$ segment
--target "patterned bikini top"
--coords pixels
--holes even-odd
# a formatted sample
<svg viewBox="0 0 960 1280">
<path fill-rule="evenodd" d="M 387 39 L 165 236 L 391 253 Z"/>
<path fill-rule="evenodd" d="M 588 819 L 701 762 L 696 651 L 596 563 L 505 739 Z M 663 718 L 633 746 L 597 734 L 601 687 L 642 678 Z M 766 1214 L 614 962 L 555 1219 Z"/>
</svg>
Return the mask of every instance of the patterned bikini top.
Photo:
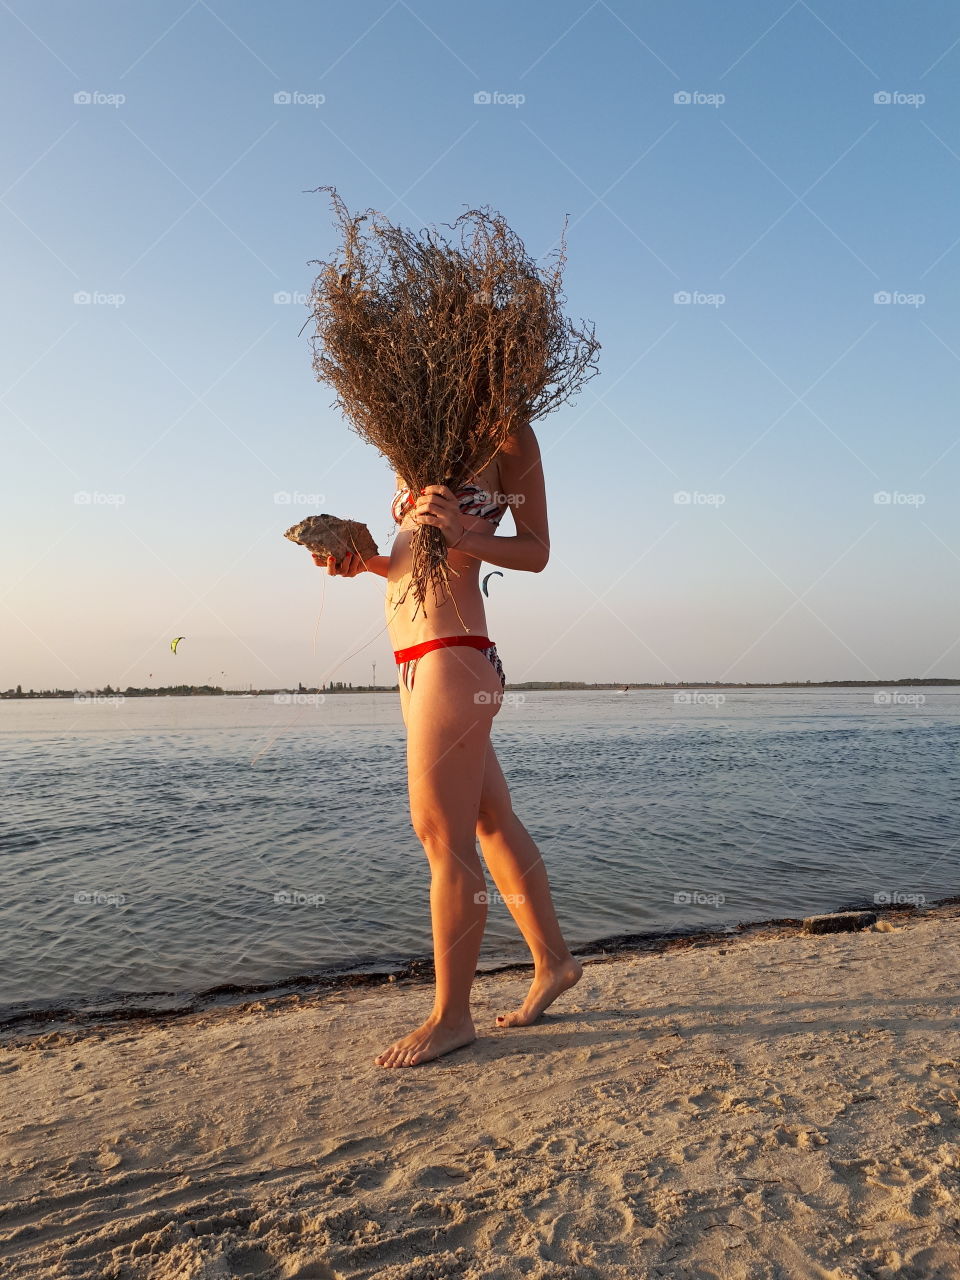
<svg viewBox="0 0 960 1280">
<path fill-rule="evenodd" d="M 455 491 L 461 514 L 483 518 L 495 526 L 499 524 L 506 508 L 493 501 L 490 494 L 476 485 L 468 484 Z M 403 488 L 396 491 L 392 504 L 391 511 L 394 520 L 399 526 L 407 512 L 416 505 L 416 499 L 409 488 Z"/>
</svg>

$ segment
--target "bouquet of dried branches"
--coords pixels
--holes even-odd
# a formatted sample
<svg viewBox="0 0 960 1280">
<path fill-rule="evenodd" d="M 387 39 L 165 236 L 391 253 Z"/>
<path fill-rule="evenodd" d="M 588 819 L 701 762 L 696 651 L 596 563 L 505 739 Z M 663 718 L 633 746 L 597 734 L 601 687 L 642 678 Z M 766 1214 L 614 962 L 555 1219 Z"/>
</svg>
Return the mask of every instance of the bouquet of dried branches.
<svg viewBox="0 0 960 1280">
<path fill-rule="evenodd" d="M 490 463 L 511 433 L 565 403 L 594 373 L 598 344 L 590 327 L 575 325 L 563 315 L 561 281 L 565 259 L 565 226 L 553 266 L 541 271 L 499 213 L 471 209 L 448 225 L 457 237 L 453 243 L 431 228 L 419 235 L 394 225 L 375 210 L 352 216 L 333 186 L 320 189 L 330 192 L 344 241 L 330 261 L 311 260 L 321 268 L 311 292 L 313 366 L 318 380 L 330 382 L 353 429 L 378 450 L 415 493 L 429 484 L 445 484 L 455 490 Z M 432 584 L 436 602 L 449 585 L 446 544 L 440 529 L 421 525 L 413 534 L 411 582 L 417 607 L 426 610 L 427 587 Z"/>
</svg>

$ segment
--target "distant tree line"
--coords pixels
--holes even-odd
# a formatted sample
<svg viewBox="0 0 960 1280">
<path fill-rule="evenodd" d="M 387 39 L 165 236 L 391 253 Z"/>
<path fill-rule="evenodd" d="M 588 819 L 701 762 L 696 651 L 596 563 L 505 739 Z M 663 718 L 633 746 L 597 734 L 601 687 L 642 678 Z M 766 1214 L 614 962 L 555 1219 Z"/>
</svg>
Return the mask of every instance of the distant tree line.
<svg viewBox="0 0 960 1280">
<path fill-rule="evenodd" d="M 960 679 L 907 677 L 889 681 L 861 680 L 751 682 L 718 682 L 714 681 L 589 683 L 580 681 L 531 681 L 507 685 L 508 689 L 522 691 L 591 690 L 650 691 L 687 689 L 868 688 L 880 688 L 960 685 Z M 354 685 L 350 682 L 337 681 L 313 687 L 305 686 L 239 690 L 213 685 L 177 685 L 154 687 L 114 687 L 108 684 L 100 688 L 80 690 L 46 689 L 24 691 L 21 685 L 0 692 L 0 699 L 13 699 L 105 697 L 216 696 L 393 692 L 398 686 Z"/>
</svg>

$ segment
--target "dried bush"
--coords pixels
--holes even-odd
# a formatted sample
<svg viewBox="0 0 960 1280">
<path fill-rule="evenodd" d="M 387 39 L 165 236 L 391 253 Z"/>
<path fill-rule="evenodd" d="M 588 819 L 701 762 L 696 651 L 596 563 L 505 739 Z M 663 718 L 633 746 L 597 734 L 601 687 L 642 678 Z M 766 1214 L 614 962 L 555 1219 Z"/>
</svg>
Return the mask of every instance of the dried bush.
<svg viewBox="0 0 960 1280">
<path fill-rule="evenodd" d="M 330 193 L 344 241 L 329 261 L 310 260 L 321 268 L 311 291 L 313 365 L 317 379 L 333 385 L 339 406 L 356 432 L 376 448 L 415 493 L 429 484 L 445 484 L 455 490 L 492 461 L 510 434 L 564 404 L 595 372 L 600 345 L 582 321 L 579 328 L 563 315 L 562 272 L 566 260 L 565 225 L 552 267 L 540 270 L 502 216 L 485 208 L 466 211 L 450 225 L 454 242 L 429 227 L 419 235 L 392 224 L 376 210 L 352 216 L 334 187 L 316 188 Z M 432 582 L 435 602 L 449 586 L 445 539 L 437 527 L 420 526 L 413 535 L 411 583 L 417 607 L 426 610 L 427 586 Z"/>
</svg>

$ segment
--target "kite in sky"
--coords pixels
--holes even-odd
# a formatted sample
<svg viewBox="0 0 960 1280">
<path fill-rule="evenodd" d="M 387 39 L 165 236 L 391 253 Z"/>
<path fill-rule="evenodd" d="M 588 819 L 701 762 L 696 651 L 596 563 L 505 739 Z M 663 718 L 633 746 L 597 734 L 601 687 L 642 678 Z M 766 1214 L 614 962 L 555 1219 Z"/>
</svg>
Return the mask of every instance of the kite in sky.
<svg viewBox="0 0 960 1280">
<path fill-rule="evenodd" d="M 185 638 L 184 636 L 178 636 L 171 640 L 170 647 L 174 655 L 176 655 L 178 646 L 181 640 Z"/>
<path fill-rule="evenodd" d="M 481 585 L 483 593 L 485 596 L 489 597 L 489 593 L 487 584 L 491 576 L 504 576 L 502 572 L 498 571 L 492 571 L 483 577 Z"/>
</svg>

